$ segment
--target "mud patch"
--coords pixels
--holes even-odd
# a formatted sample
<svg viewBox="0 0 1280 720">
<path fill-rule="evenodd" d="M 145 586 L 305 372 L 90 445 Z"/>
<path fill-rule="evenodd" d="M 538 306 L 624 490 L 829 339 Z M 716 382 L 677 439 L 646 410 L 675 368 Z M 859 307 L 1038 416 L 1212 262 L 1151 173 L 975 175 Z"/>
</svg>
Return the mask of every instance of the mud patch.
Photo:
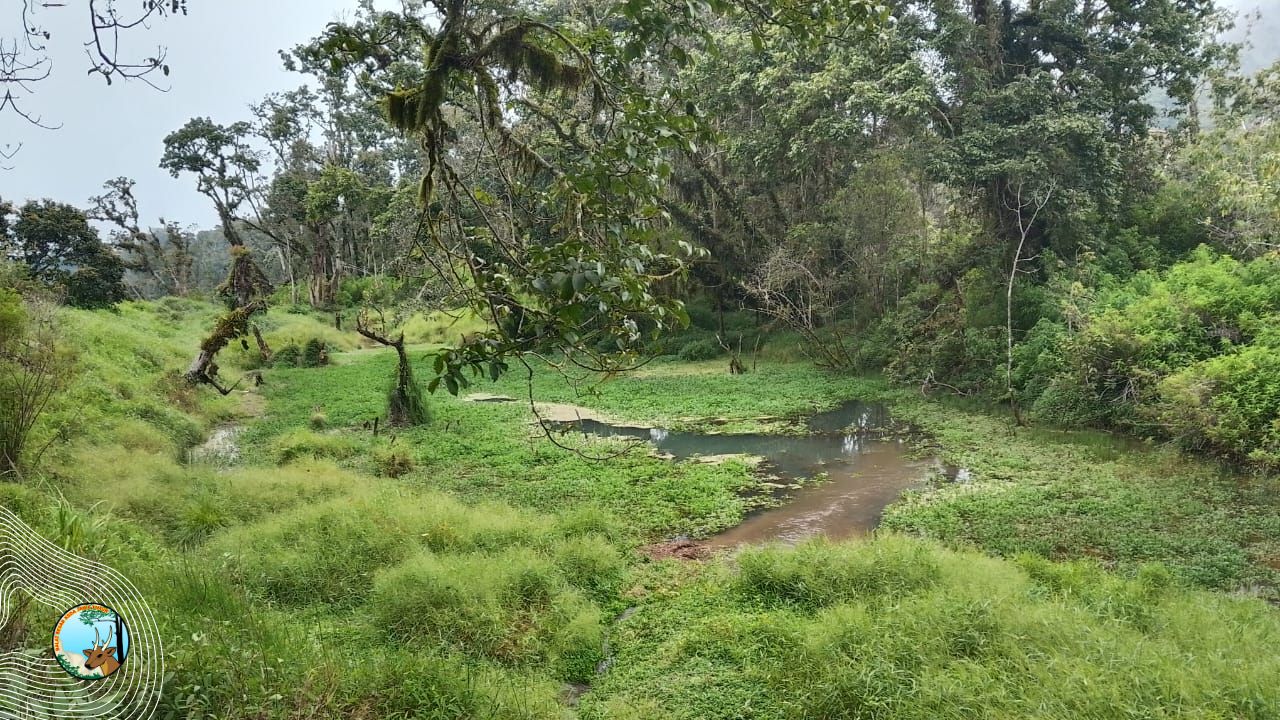
<svg viewBox="0 0 1280 720">
<path fill-rule="evenodd" d="M 656 561 L 667 559 L 694 560 L 701 560 L 710 557 L 712 553 L 710 548 L 699 542 L 689 539 L 679 539 L 653 544 L 640 548 L 640 552 L 651 560 Z"/>
<path fill-rule="evenodd" d="M 519 402 L 516 398 L 504 395 L 487 393 L 473 393 L 460 398 L 466 402 L 491 403 L 510 403 Z"/>
<path fill-rule="evenodd" d="M 634 430 L 642 430 L 648 433 L 649 427 L 640 425 L 631 425 L 620 422 L 596 410 L 568 403 L 536 402 L 535 406 L 538 415 L 542 422 L 554 425 L 564 426 L 569 424 L 592 423 L 607 424 L 612 427 Z"/>
</svg>

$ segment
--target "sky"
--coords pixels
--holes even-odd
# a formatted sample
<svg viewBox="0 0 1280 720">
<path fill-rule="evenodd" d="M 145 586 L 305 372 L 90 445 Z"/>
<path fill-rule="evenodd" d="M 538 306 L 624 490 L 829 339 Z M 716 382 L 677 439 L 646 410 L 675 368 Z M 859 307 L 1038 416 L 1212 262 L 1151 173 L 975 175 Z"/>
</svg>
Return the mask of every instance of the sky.
<svg viewBox="0 0 1280 720">
<path fill-rule="evenodd" d="M 269 93 L 295 88 L 306 79 L 284 70 L 276 53 L 315 36 L 331 21 L 350 14 L 357 0 L 188 0 L 189 14 L 156 22 L 150 33 L 140 32 L 126 40 L 144 58 L 159 42 L 167 46 L 172 75 L 166 79 L 170 90 L 163 94 L 138 81 L 107 86 L 101 77 L 87 75 L 88 62 L 81 45 L 89 35 L 83 7 L 88 0 L 63 0 L 67 7 L 43 9 L 37 18 L 54 35 L 48 46 L 54 65 L 52 77 L 31 86 L 31 96 L 15 92 L 21 108 L 60 128 L 46 131 L 32 126 L 10 111 L 0 112 L 0 151 L 21 143 L 23 148 L 9 161 L 0 156 L 0 197 L 14 201 L 48 197 L 84 207 L 89 197 L 101 193 L 104 181 L 120 176 L 134 178 L 143 224 L 156 224 L 160 217 L 206 228 L 217 224 L 210 202 L 196 193 L 192 177 L 172 178 L 158 167 L 163 137 L 195 116 L 207 116 L 222 124 L 249 118 L 248 106 Z M 1275 37 L 1280 28 L 1280 0 L 1225 0 L 1223 4 L 1239 12 L 1260 9 L 1265 18 L 1255 33 L 1255 58 L 1280 56 Z M 17 30 L 12 26 L 23 0 L 0 0 L 0 42 L 6 45 Z M 120 7 L 132 7 L 134 3 L 124 0 Z"/>
<path fill-rule="evenodd" d="M 45 130 L 32 126 L 11 111 L 0 112 L 0 147 L 23 145 L 11 160 L 0 159 L 0 197 L 13 201 L 48 197 L 82 206 L 110 179 L 124 175 L 137 181 L 136 191 L 144 224 L 155 224 L 160 218 L 212 228 L 217 219 L 208 201 L 196 193 L 192 176 L 174 179 L 158 167 L 164 136 L 195 116 L 207 116 L 223 124 L 250 118 L 248 106 L 271 92 L 292 89 L 306 82 L 303 76 L 285 71 L 276 52 L 313 38 L 331 21 L 350 14 L 356 0 L 188 0 L 189 14 L 156 21 L 149 32 L 137 32 L 126 40 L 137 58 L 149 56 L 160 42 L 167 46 L 171 77 L 159 79 L 169 86 L 168 92 L 159 92 L 138 81 L 107 85 L 99 75 L 88 75 L 89 62 L 82 45 L 90 36 L 83 0 L 64 0 L 68 7 L 44 9 L 36 16 L 53 35 L 47 47 L 54 64 L 51 77 L 30 87 L 30 96 L 13 90 L 21 108 L 60 129 Z M 20 16 L 22 0 L 0 0 L 0 42 L 7 46 L 15 33 L 14 19 Z M 140 2 L 123 0 L 121 8 L 135 8 Z"/>
</svg>

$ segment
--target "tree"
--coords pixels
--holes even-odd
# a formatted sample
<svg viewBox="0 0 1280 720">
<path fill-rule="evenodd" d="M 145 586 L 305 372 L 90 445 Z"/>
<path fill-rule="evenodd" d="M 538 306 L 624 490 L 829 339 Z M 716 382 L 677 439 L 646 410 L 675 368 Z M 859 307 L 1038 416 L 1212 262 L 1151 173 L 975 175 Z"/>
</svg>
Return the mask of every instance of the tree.
<svg viewBox="0 0 1280 720">
<path fill-rule="evenodd" d="M 415 379 L 405 347 L 405 338 L 402 331 L 393 337 L 387 326 L 386 318 L 381 311 L 377 311 L 377 320 L 372 320 L 369 309 L 363 309 L 357 316 L 356 329 L 359 334 L 384 346 L 393 348 L 398 356 L 394 382 L 388 394 L 388 425 L 395 427 L 405 427 L 425 424 L 430 417 L 420 388 Z"/>
<path fill-rule="evenodd" d="M 1248 78 L 1229 78 L 1217 88 L 1221 98 L 1214 114 L 1214 127 L 1180 150 L 1171 168 L 1172 181 L 1208 205 L 1209 212 L 1201 220 L 1215 241 L 1234 252 L 1248 256 L 1280 249 L 1280 173 L 1277 169 L 1280 158 L 1280 124 L 1276 120 L 1280 107 L 1280 62 Z"/>
<path fill-rule="evenodd" d="M 971 192 L 980 211 L 1002 240 L 1015 243 L 1019 235 L 1014 214 L 1008 210 L 1015 177 L 1039 184 L 1056 183 L 1056 198 L 1042 213 L 1032 240 L 1039 240 L 1043 227 L 1052 225 L 1064 251 L 1083 238 L 1096 216 L 1115 213 L 1120 199 L 1151 171 L 1140 163 L 1142 143 L 1157 115 L 1152 92 L 1164 90 L 1176 108 L 1190 104 L 1198 76 L 1219 60 L 1223 50 L 1212 41 L 1222 22 L 1212 0 L 1162 0 L 1120 5 L 1079 0 L 1022 3 L 977 0 L 963 5 L 953 2 L 912 3 L 919 17 L 908 21 L 924 47 L 936 53 L 942 65 L 938 90 L 937 117 L 942 124 L 943 144 L 933 164 L 940 179 Z"/>
<path fill-rule="evenodd" d="M 160 166 L 176 178 L 187 172 L 196 176 L 198 191 L 213 203 L 226 239 L 231 246 L 244 246 L 244 241 L 240 236 L 241 208 L 249 204 L 253 197 L 256 174 L 261 169 L 261 160 L 247 141 L 252 127 L 246 122 L 238 122 L 225 126 L 214 123 L 209 118 L 195 118 L 164 138 L 164 150 Z"/>
<path fill-rule="evenodd" d="M 174 222 L 167 222 L 161 217 L 161 228 L 144 230 L 140 226 L 133 180 L 121 177 L 104 183 L 105 194 L 90 199 L 89 218 L 110 223 L 114 228 L 112 237 L 114 246 L 124 253 L 125 268 L 143 275 L 149 283 L 159 288 L 163 295 L 186 296 L 192 287 L 194 261 L 191 247 L 195 236 Z"/>
<path fill-rule="evenodd" d="M 89 225 L 83 212 L 67 204 L 45 200 L 27 202 L 18 212 L 16 221 L 9 223 L 9 257 L 25 265 L 31 276 L 51 288 L 60 288 L 69 304 L 80 307 L 100 307 L 115 304 L 126 297 L 123 285 L 124 264 L 101 240 L 96 230 Z"/>
<path fill-rule="evenodd" d="M 87 0 L 83 3 L 21 1 L 6 5 L 4 26 L 21 30 L 0 44 L 0 114 L 8 110 L 31 124 L 44 129 L 57 129 L 57 123 L 48 123 L 24 106 L 24 99 L 53 75 L 54 66 L 48 46 L 56 38 L 43 21 L 43 12 L 61 12 L 73 6 L 87 10 L 89 40 L 83 44 L 91 75 L 99 75 L 109 85 L 117 81 L 138 80 L 159 89 L 151 78 L 156 72 L 166 77 L 170 73 L 166 49 L 159 45 L 151 55 L 139 57 L 125 48 L 125 40 L 140 28 L 150 28 L 157 20 L 187 13 L 187 0 L 144 0 L 139 9 L 126 9 L 114 0 Z M 11 160 L 21 149 L 22 143 L 0 145 L 0 159 Z"/>
<path fill-rule="evenodd" d="M 415 240 L 421 260 L 434 256 L 420 242 L 426 239 L 447 259 L 437 273 L 452 280 L 455 293 L 491 321 L 494 329 L 468 346 L 444 350 L 432 390 L 442 382 L 452 392 L 467 384 L 464 369 L 496 377 L 507 368 L 505 358 L 539 350 L 562 349 L 578 364 L 601 370 L 616 364 L 595 349 L 606 339 L 621 351 L 637 347 L 641 317 L 662 328 L 681 316 L 680 307 L 653 295 L 651 284 L 680 270 L 676 255 L 655 247 L 664 219 L 655 201 L 662 191 L 661 152 L 687 141 L 697 122 L 683 109 L 669 110 L 630 77 L 620 49 L 611 42 L 605 24 L 549 23 L 530 14 L 462 0 L 435 3 L 442 19 L 436 25 L 417 12 L 379 13 L 366 9 L 354 24 L 335 24 L 307 50 L 361 76 L 367 92 L 384 96 L 390 124 L 419 138 L 427 162 L 418 193 L 424 206 Z M 411 84 L 397 85 L 389 61 L 425 44 L 429 51 Z"/>
<path fill-rule="evenodd" d="M 227 278 L 218 289 L 218 294 L 226 298 L 233 307 L 216 324 L 212 332 L 202 343 L 199 351 L 185 374 L 189 381 L 209 384 L 224 394 L 231 392 L 217 380 L 216 354 L 229 343 L 252 333 L 264 358 L 270 359 L 270 350 L 256 325 L 251 322 L 253 315 L 265 311 L 272 285 L 254 258 L 243 237 L 239 212 L 252 201 L 260 160 L 246 140 L 251 126 L 241 121 L 225 127 L 204 118 L 195 118 L 164 139 L 165 150 L 160 165 L 176 178 L 185 172 L 196 175 L 198 191 L 211 200 L 220 219 L 222 233 L 230 247 L 231 263 Z"/>
<path fill-rule="evenodd" d="M 378 115 L 374 102 L 358 95 L 341 74 L 334 75 L 296 54 L 285 55 L 286 65 L 317 77 L 319 91 L 306 88 L 269 96 L 254 107 L 255 134 L 270 148 L 276 168 L 256 223 L 287 257 L 290 272 L 307 277 L 308 298 L 313 307 L 331 307 L 342 278 L 349 274 L 375 274 L 385 271 L 398 254 L 381 244 L 372 235 L 374 220 L 384 211 L 391 196 L 396 168 L 404 164 L 406 142 Z"/>
<path fill-rule="evenodd" d="M 1022 263 L 1031 259 L 1024 257 L 1024 248 L 1039 215 L 1051 200 L 1055 189 L 1052 183 L 1038 190 L 1024 189 L 1024 184 L 1020 181 L 1014 186 L 1013 201 L 1007 206 L 1017 222 L 1018 239 L 1010 266 L 1006 290 L 1006 390 L 1011 411 L 1017 424 L 1022 425 L 1024 421 L 1017 399 L 1013 384 L 1014 351 L 1013 300 L 1015 282 L 1019 273 L 1024 272 L 1021 268 Z"/>
</svg>

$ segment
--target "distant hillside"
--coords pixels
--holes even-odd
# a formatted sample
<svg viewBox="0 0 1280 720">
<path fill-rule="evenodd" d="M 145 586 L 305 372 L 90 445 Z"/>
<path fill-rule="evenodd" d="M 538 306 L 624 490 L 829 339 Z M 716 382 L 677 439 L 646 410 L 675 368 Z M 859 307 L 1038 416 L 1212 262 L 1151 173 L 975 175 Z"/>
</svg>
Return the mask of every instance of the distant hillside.
<svg viewBox="0 0 1280 720">
<path fill-rule="evenodd" d="M 1238 13 L 1237 26 L 1223 37 L 1227 41 L 1244 43 L 1241 55 L 1241 68 L 1244 73 L 1250 74 L 1277 61 L 1280 57 L 1280 43 L 1275 42 L 1280 33 L 1280 0 L 1222 0 L 1221 5 Z"/>
</svg>

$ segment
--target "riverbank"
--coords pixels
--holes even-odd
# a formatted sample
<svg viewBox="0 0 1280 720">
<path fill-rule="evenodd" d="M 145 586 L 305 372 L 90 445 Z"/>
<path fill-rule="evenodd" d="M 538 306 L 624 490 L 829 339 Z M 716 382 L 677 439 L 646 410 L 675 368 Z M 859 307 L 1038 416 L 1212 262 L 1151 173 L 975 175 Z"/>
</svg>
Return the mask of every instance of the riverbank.
<svg viewBox="0 0 1280 720">
<path fill-rule="evenodd" d="M 887 403 L 895 419 L 924 433 L 918 456 L 934 455 L 962 472 L 957 478 L 933 474 L 932 484 L 889 506 L 884 527 L 1010 558 L 1026 551 L 1057 560 L 1088 558 L 1130 575 L 1144 563 L 1161 562 L 1183 581 L 1207 588 L 1276 598 L 1280 582 L 1280 489 L 1277 478 L 1250 476 L 1169 449 L 1106 433 L 1016 427 L 1003 411 L 891 387 L 878 379 L 834 376 L 805 365 L 765 363 L 747 376 L 711 372 L 723 362 L 705 363 L 654 362 L 639 372 L 592 384 L 543 368 L 532 377 L 532 392 L 537 400 L 584 406 L 615 423 L 710 434 L 807 433 L 806 417 L 854 398 Z M 760 482 L 748 461 L 709 465 L 665 462 L 640 450 L 603 463 L 559 449 L 541 437 L 526 401 L 530 391 L 526 377 L 508 376 L 495 385 L 487 382 L 475 389 L 518 399 L 510 403 L 466 403 L 442 394 L 431 399 L 435 419 L 431 427 L 400 433 L 398 441 L 415 466 L 405 477 L 474 500 L 498 500 L 543 511 L 584 504 L 629 517 L 640 542 L 680 535 L 704 537 L 737 524 L 753 507 L 747 499 Z M 379 413 L 391 357 L 363 352 L 358 360 L 324 370 L 283 370 L 263 390 L 271 405 L 270 419 L 245 433 L 260 459 L 274 455 L 330 457 L 353 470 L 376 473 L 375 450 L 388 442 L 349 430 Z M 565 432 L 558 440 L 596 456 L 616 450 L 618 443 Z M 299 431 L 319 408 L 331 426 L 323 432 Z"/>
</svg>

